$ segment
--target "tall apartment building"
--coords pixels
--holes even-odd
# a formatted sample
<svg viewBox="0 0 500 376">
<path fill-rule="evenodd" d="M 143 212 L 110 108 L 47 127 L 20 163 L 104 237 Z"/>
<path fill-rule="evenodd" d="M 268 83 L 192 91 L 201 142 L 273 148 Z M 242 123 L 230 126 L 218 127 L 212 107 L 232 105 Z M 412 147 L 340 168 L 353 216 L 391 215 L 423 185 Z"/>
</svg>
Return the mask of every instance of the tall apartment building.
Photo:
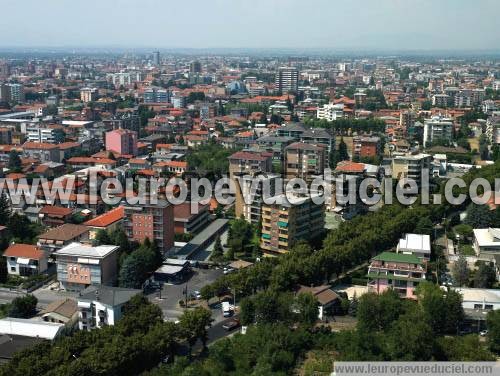
<svg viewBox="0 0 500 376">
<path fill-rule="evenodd" d="M 439 116 L 435 116 L 430 119 L 425 120 L 424 124 L 424 128 L 423 139 L 424 147 L 436 141 L 441 140 L 448 142 L 452 141 L 453 129 L 453 123 L 452 119 L 444 118 Z"/>
<path fill-rule="evenodd" d="M 416 181 L 418 186 L 421 187 L 422 185 L 422 177 L 424 170 L 427 170 L 429 175 L 427 176 L 432 176 L 432 156 L 427 154 L 417 154 L 413 155 L 395 156 L 392 162 L 392 177 L 399 180 L 405 178 L 412 179 Z"/>
<path fill-rule="evenodd" d="M 273 174 L 257 173 L 255 174 L 243 174 L 235 178 L 236 193 L 235 208 L 235 216 L 239 219 L 242 215 L 246 221 L 256 224 L 261 220 L 261 210 L 264 203 L 264 198 L 270 197 L 274 197 L 276 194 L 277 179 L 281 177 L 279 174 Z"/>
<path fill-rule="evenodd" d="M 9 87 L 9 100 L 13 102 L 20 103 L 24 102 L 25 100 L 25 95 L 24 86 L 21 84 L 14 83 L 6 85 Z"/>
<path fill-rule="evenodd" d="M 335 143 L 335 139 L 326 129 L 320 128 L 309 128 L 301 123 L 294 123 L 292 122 L 278 128 L 277 132 L 277 136 L 282 137 L 290 137 L 296 141 L 300 141 L 315 144 L 322 144 L 326 146 L 328 154 L 334 149 Z"/>
<path fill-rule="evenodd" d="M 136 82 L 140 82 L 144 80 L 146 76 L 144 72 L 138 71 L 131 71 L 128 72 L 111 73 L 107 75 L 107 79 L 115 86 L 125 86 L 130 85 Z"/>
<path fill-rule="evenodd" d="M 106 133 L 105 140 L 106 151 L 113 151 L 123 155 L 128 155 L 137 156 L 137 132 L 125 129 L 116 129 Z"/>
<path fill-rule="evenodd" d="M 272 171 L 272 153 L 268 152 L 259 152 L 241 151 L 235 153 L 228 157 L 229 161 L 229 168 L 230 178 L 234 179 L 235 175 L 255 174 L 260 172 L 264 173 Z"/>
<path fill-rule="evenodd" d="M 320 235 L 324 230 L 324 205 L 318 205 L 314 203 L 310 197 L 292 197 L 288 198 L 283 194 L 275 197 L 276 201 L 272 204 L 265 204 L 262 206 L 261 249 L 265 255 L 276 256 L 287 252 L 300 240 L 310 240 Z"/>
<path fill-rule="evenodd" d="M 298 81 L 299 73 L 297 67 L 280 67 L 276 75 L 275 84 L 276 90 L 277 90 L 283 93 L 294 92 L 298 92 Z"/>
<path fill-rule="evenodd" d="M 91 285 L 113 285 L 117 279 L 118 246 L 112 245 L 103 245 L 94 247 L 90 245 L 74 242 L 54 252 L 57 266 L 57 278 L 63 289 L 71 291 L 81 291 Z"/>
<path fill-rule="evenodd" d="M 151 87 L 153 88 L 149 88 L 144 91 L 144 103 L 168 103 L 170 100 L 170 96 L 171 94 L 169 90 L 161 88 L 155 88 Z"/>
<path fill-rule="evenodd" d="M 81 101 L 85 103 L 92 102 L 96 101 L 97 99 L 98 92 L 96 88 L 90 88 L 86 87 L 88 88 L 82 88 L 80 91 L 80 97 Z"/>
<path fill-rule="evenodd" d="M 159 66 L 160 64 L 160 52 L 158 51 L 154 51 L 152 55 L 152 61 L 155 66 Z"/>
<path fill-rule="evenodd" d="M 190 68 L 189 70 L 190 74 L 194 74 L 201 73 L 202 71 L 202 66 L 200 62 L 198 61 L 192 61 L 190 64 Z"/>
<path fill-rule="evenodd" d="M 174 213 L 173 206 L 165 200 L 158 200 L 157 204 L 133 205 L 125 206 L 125 215 L 124 228 L 129 240 L 141 242 L 148 238 L 152 241 L 156 241 L 160 250 L 167 251 L 173 247 L 174 243 Z"/>
<path fill-rule="evenodd" d="M 408 254 L 387 252 L 383 252 L 372 259 L 368 271 L 368 291 L 380 294 L 388 289 L 392 289 L 396 292 L 403 298 L 416 299 L 415 289 L 420 283 L 425 281 L 426 268 L 424 262 L 419 258 L 412 254 Z"/>
<path fill-rule="evenodd" d="M 436 94 L 432 96 L 432 105 L 435 107 L 439 107 L 443 108 L 447 107 L 451 104 L 450 102 L 450 98 L 448 95 L 444 94 Z"/>
<path fill-rule="evenodd" d="M 10 89 L 8 85 L 6 84 L 0 83 L 0 102 L 10 102 Z"/>
<path fill-rule="evenodd" d="M 415 112 L 410 110 L 405 110 L 407 111 L 401 111 L 400 114 L 400 126 L 407 128 L 407 129 L 414 126 L 416 119 L 416 114 Z"/>
<path fill-rule="evenodd" d="M 328 166 L 326 160 L 326 148 L 323 144 L 315 145 L 303 142 L 295 142 L 285 148 L 285 160 L 284 164 L 285 172 L 285 178 L 288 180 L 295 178 L 300 178 L 305 180 L 309 185 L 316 175 L 322 175 L 326 167 Z"/>
</svg>

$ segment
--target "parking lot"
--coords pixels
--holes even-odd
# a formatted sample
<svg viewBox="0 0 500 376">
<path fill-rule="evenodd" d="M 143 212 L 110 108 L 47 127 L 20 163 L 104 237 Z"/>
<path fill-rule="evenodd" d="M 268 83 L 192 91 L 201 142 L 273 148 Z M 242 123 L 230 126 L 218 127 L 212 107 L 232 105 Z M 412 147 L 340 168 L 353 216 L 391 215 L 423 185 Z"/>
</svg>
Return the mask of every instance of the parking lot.
<svg viewBox="0 0 500 376">
<path fill-rule="evenodd" d="M 161 293 L 161 299 L 159 291 L 153 292 L 147 295 L 150 300 L 162 309 L 165 319 L 171 321 L 177 320 L 183 313 L 183 309 L 178 304 L 179 300 L 185 300 L 184 291 L 187 285 L 188 295 L 194 291 L 200 291 L 202 287 L 213 282 L 219 277 L 223 275 L 223 269 L 207 269 L 193 268 L 193 274 L 188 280 L 183 283 L 175 285 L 169 284 L 165 284 Z M 221 320 L 222 316 L 221 312 L 214 310 L 214 318 L 216 322 Z"/>
</svg>

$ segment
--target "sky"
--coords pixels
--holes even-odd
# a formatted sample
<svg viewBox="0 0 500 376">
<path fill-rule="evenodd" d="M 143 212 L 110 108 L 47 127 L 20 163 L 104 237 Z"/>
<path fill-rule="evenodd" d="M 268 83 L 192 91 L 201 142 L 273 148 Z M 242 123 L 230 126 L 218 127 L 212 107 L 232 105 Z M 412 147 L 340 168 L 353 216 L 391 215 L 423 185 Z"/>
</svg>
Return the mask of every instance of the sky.
<svg viewBox="0 0 500 376">
<path fill-rule="evenodd" d="M 314 48 L 356 50 L 483 50 L 500 51 L 500 30 L 496 23 L 500 12 L 500 0 L 269 0 L 0 0 L 0 47 L 83 47 L 156 48 Z"/>
</svg>

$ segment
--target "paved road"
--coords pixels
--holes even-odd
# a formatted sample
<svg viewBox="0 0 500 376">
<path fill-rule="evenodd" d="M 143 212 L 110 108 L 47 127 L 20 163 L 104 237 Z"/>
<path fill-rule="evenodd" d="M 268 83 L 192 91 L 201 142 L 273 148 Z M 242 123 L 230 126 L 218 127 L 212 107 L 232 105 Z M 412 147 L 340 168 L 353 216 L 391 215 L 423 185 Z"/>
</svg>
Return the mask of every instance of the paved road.
<svg viewBox="0 0 500 376">
<path fill-rule="evenodd" d="M 200 291 L 202 287 L 214 281 L 223 274 L 223 271 L 219 269 L 200 269 L 194 268 L 194 273 L 186 283 L 175 285 L 168 285 L 166 284 L 161 292 L 161 300 L 159 297 L 159 292 L 155 292 L 148 294 L 148 299 L 155 304 L 157 304 L 162 310 L 165 318 L 170 321 L 175 321 L 182 315 L 183 309 L 178 306 L 178 301 L 186 299 L 183 292 L 187 285 L 188 294 L 196 290 Z M 214 318 L 216 321 L 220 321 L 218 315 L 222 316 L 221 311 L 219 310 L 214 310 Z"/>
</svg>

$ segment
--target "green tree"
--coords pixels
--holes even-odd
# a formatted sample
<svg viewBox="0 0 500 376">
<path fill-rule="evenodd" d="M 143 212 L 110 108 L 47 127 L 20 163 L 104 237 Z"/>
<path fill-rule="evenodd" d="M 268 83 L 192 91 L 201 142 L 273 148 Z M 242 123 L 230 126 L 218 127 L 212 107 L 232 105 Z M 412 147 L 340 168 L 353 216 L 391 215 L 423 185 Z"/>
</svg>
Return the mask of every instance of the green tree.
<svg viewBox="0 0 500 376">
<path fill-rule="evenodd" d="M 494 217 L 494 213 L 489 209 L 488 205 L 478 205 L 472 202 L 467 208 L 466 213 L 466 217 L 464 223 L 471 226 L 475 229 L 486 228 L 490 227 L 493 221 Z"/>
<path fill-rule="evenodd" d="M 37 298 L 33 295 L 30 294 L 22 297 L 16 297 L 10 304 L 8 314 L 9 317 L 20 318 L 30 318 L 36 314 L 36 307 L 38 302 Z"/>
<path fill-rule="evenodd" d="M 433 224 L 430 218 L 426 217 L 422 217 L 418 222 L 416 227 L 414 233 L 419 234 L 432 235 L 433 233 Z"/>
<path fill-rule="evenodd" d="M 318 319 L 318 308 L 319 304 L 316 298 L 310 293 L 302 293 L 297 295 L 296 300 L 297 318 L 298 322 L 308 327 L 312 327 L 316 323 Z"/>
<path fill-rule="evenodd" d="M 487 316 L 488 339 L 488 343 L 491 351 L 497 354 L 500 354 L 500 310 L 496 310 L 494 311 L 490 311 Z"/>
<path fill-rule="evenodd" d="M 9 154 L 8 169 L 12 172 L 21 172 L 22 170 L 22 163 L 18 153 L 16 150 L 12 149 Z"/>
<path fill-rule="evenodd" d="M 214 260 L 221 260 L 223 257 L 223 248 L 221 242 L 220 235 L 216 235 L 218 236 L 216 237 L 213 250 L 211 254 L 211 259 Z"/>
<path fill-rule="evenodd" d="M 5 192 L 2 192 L 0 196 L 0 225 L 4 226 L 8 224 L 10 219 L 11 213 L 10 205 L 7 196 Z"/>
<path fill-rule="evenodd" d="M 453 277 L 459 286 L 463 286 L 467 284 L 469 279 L 470 271 L 467 262 L 466 258 L 462 255 L 459 256 L 459 257 L 452 267 L 452 273 Z"/>
<path fill-rule="evenodd" d="M 357 308 L 358 327 L 360 330 L 377 331 L 387 330 L 391 325 L 399 316 L 402 312 L 402 304 L 401 300 L 396 292 L 390 289 L 379 295 L 372 293 L 363 294 L 359 300 L 358 309 Z"/>
<path fill-rule="evenodd" d="M 190 353 L 192 348 L 198 340 L 201 340 L 204 348 L 206 347 L 206 343 L 208 339 L 208 333 L 207 329 L 211 324 L 212 320 L 210 311 L 204 308 L 198 307 L 193 310 L 187 311 L 180 317 L 179 324 L 183 338 L 187 339 L 190 349 Z"/>
<path fill-rule="evenodd" d="M 479 266 L 474 275 L 474 287 L 479 288 L 491 288 L 496 281 L 496 273 L 493 267 L 489 263 L 481 262 Z"/>
</svg>

